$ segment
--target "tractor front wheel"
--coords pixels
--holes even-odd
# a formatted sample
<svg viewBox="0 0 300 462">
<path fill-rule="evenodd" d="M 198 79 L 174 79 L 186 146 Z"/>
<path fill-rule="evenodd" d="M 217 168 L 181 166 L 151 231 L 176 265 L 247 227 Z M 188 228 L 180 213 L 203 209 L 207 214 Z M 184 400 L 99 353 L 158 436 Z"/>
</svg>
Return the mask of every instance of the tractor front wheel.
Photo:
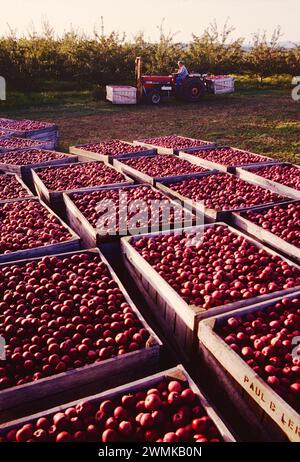
<svg viewBox="0 0 300 462">
<path fill-rule="evenodd" d="M 159 105 L 161 102 L 161 94 L 159 91 L 155 90 L 152 90 L 148 92 L 147 96 L 147 100 L 149 104 L 155 105 Z"/>
<path fill-rule="evenodd" d="M 205 86 L 202 80 L 198 79 L 186 79 L 184 82 L 182 90 L 182 97 L 185 101 L 190 102 L 199 102 L 203 97 L 205 93 Z"/>
</svg>

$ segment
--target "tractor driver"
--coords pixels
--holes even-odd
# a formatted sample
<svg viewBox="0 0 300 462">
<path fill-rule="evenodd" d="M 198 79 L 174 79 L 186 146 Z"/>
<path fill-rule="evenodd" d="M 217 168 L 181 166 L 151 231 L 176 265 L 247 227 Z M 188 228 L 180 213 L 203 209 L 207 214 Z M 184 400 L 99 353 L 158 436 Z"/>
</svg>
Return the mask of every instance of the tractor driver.
<svg viewBox="0 0 300 462">
<path fill-rule="evenodd" d="M 178 67 L 179 69 L 176 75 L 176 87 L 177 89 L 180 85 L 181 81 L 183 81 L 189 74 L 187 69 L 183 63 L 182 61 L 178 61 Z"/>
</svg>

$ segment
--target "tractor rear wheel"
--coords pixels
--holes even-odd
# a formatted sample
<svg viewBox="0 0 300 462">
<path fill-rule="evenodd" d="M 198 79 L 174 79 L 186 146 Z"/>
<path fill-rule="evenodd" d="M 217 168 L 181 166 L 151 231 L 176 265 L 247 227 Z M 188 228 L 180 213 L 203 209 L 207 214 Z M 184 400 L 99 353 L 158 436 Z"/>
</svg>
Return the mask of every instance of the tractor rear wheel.
<svg viewBox="0 0 300 462">
<path fill-rule="evenodd" d="M 202 99 L 205 94 L 205 86 L 202 80 L 201 80 L 197 78 L 193 78 L 189 79 L 186 79 L 183 84 L 182 93 L 182 97 L 185 101 L 190 102 L 198 102 Z"/>
<path fill-rule="evenodd" d="M 147 93 L 147 100 L 149 104 L 155 105 L 159 105 L 161 102 L 161 93 L 157 90 L 152 90 Z"/>
</svg>

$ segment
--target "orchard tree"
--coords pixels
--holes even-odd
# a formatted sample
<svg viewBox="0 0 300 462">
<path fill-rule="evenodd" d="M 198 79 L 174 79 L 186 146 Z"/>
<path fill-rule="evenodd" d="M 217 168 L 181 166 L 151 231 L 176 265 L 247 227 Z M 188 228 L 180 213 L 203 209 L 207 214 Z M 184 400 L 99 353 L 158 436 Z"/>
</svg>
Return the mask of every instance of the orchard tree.
<svg viewBox="0 0 300 462">
<path fill-rule="evenodd" d="M 268 39 L 266 32 L 258 32 L 253 35 L 253 44 L 247 58 L 247 66 L 260 80 L 262 85 L 264 78 L 278 74 L 279 74 L 285 60 L 284 51 L 280 46 L 279 41 L 281 37 L 281 29 L 279 26 L 273 31 L 270 42 Z"/>
<path fill-rule="evenodd" d="M 300 75 L 300 45 L 290 49 L 280 47 L 280 28 L 276 28 L 269 42 L 265 33 L 255 33 L 250 51 L 243 48 L 244 39 L 240 38 L 233 39 L 234 28 L 226 22 L 220 30 L 214 21 L 202 34 L 194 35 L 190 44 L 176 42 L 176 33 L 166 32 L 164 20 L 159 26 L 159 41 L 150 43 L 141 32 L 130 39 L 123 34 L 113 33 L 105 35 L 96 31 L 91 35 L 86 35 L 82 31 L 73 29 L 62 36 L 56 36 L 54 30 L 48 23 L 44 23 L 42 33 L 37 33 L 33 28 L 20 38 L 12 28 L 7 35 L 0 37 L 0 72 L 6 79 L 9 89 L 34 90 L 53 88 L 53 83 L 60 82 L 75 83 L 76 88 L 92 88 L 96 85 L 102 87 L 108 83 L 134 83 L 134 65 L 136 56 L 143 56 L 144 73 L 168 74 L 175 68 L 178 59 L 185 61 L 190 72 L 211 73 L 251 73 L 258 76 L 261 82 L 268 76 L 283 74 Z"/>
<path fill-rule="evenodd" d="M 232 34 L 235 30 L 235 28 L 229 25 L 227 20 L 220 31 L 216 22 L 211 23 L 201 36 L 193 35 L 193 40 L 188 51 L 190 66 L 194 66 L 194 70 L 201 73 L 224 73 L 233 72 L 238 73 L 242 70 L 243 56 L 242 47 L 244 39 L 240 38 L 232 39 Z"/>
<path fill-rule="evenodd" d="M 159 33 L 159 41 L 153 44 L 153 54 L 150 58 L 151 63 L 150 70 L 151 72 L 161 74 L 159 73 L 163 73 L 170 74 L 175 68 L 179 59 L 184 60 L 184 45 L 180 43 L 176 43 L 175 40 L 177 33 L 173 33 L 170 31 L 166 32 L 164 25 L 164 18 L 161 23 L 158 27 Z"/>
<path fill-rule="evenodd" d="M 293 48 L 290 49 L 286 56 L 286 66 L 285 73 L 287 73 L 293 76 L 300 76 L 300 45 L 295 44 Z"/>
</svg>

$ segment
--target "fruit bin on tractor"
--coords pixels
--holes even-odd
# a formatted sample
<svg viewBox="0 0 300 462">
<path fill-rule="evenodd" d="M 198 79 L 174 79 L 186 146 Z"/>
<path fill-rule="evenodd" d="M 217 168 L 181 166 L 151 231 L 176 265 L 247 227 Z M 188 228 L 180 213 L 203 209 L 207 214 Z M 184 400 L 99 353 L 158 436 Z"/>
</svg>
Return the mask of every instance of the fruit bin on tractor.
<svg viewBox="0 0 300 462">
<path fill-rule="evenodd" d="M 234 78 L 227 76 L 219 76 L 195 74 L 190 74 L 176 85 L 176 74 L 164 76 L 150 75 L 143 75 L 142 70 L 142 57 L 137 57 L 135 63 L 136 87 L 120 86 L 108 86 L 110 93 L 114 93 L 118 96 L 114 99 L 111 95 L 106 98 L 116 104 L 135 104 L 139 102 L 147 102 L 154 105 L 159 105 L 164 97 L 174 96 L 182 101 L 194 103 L 201 101 L 206 93 L 219 94 L 230 93 L 234 92 Z M 122 91 L 124 94 L 122 98 Z"/>
</svg>

